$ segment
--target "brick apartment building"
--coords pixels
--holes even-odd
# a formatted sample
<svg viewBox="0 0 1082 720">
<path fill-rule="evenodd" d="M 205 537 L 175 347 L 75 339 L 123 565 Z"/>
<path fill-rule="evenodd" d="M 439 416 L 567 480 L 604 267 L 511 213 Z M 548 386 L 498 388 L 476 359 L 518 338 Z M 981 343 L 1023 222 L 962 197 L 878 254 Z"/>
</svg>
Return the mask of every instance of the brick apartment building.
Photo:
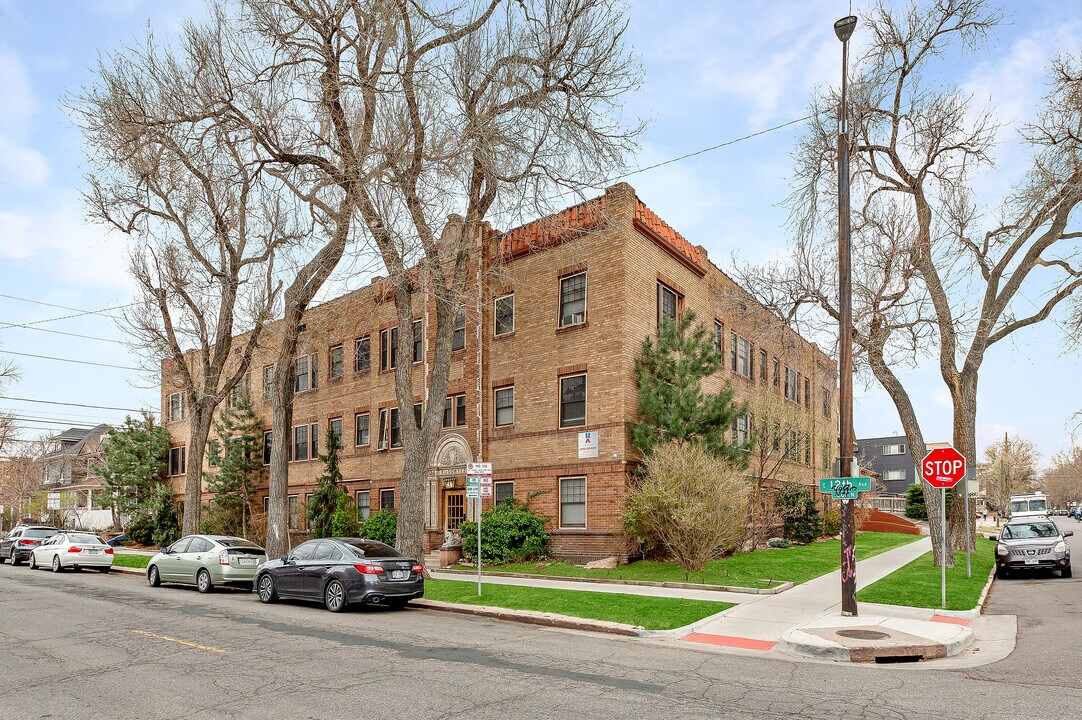
<svg viewBox="0 0 1082 720">
<path fill-rule="evenodd" d="M 738 400 L 757 392 L 776 392 L 803 410 L 804 427 L 794 429 L 811 437 L 836 424 L 835 364 L 828 356 L 781 324 L 709 260 L 704 248 L 692 245 L 640 201 L 629 184 L 617 184 L 600 197 L 503 234 L 492 232 L 479 242 L 483 259 L 456 325 L 448 389 L 441 432 L 427 488 L 426 549 L 437 547 L 477 510 L 465 497 L 465 463 L 483 459 L 493 463 L 495 497 L 483 505 L 512 496 L 550 517 L 553 554 L 576 560 L 635 552 L 621 524 L 622 502 L 637 456 L 625 433 L 625 422 L 636 418 L 638 393 L 634 365 L 644 338 L 656 332 L 660 317 L 693 310 L 713 333 L 726 361 L 708 385 L 732 382 Z M 304 537 L 305 505 L 323 468 L 317 456 L 329 424 L 342 436 L 341 471 L 361 515 L 396 505 L 402 458 L 394 377 L 397 319 L 383 283 L 378 277 L 368 285 L 307 311 L 295 366 L 294 425 L 291 438 L 271 438 L 268 383 L 280 332 L 276 323 L 267 327 L 246 384 L 266 428 L 265 442 L 291 442 L 289 521 L 295 541 Z M 412 332 L 415 412 L 425 400 L 427 371 L 432 359 L 432 306 L 420 292 Z M 176 441 L 169 464 L 178 495 L 182 493 L 187 425 L 183 396 L 173 391 L 163 373 L 163 416 Z M 784 468 L 785 476 L 811 483 L 829 467 L 834 445 L 808 443 Z M 580 434 L 591 432 L 597 456 L 580 458 Z"/>
</svg>

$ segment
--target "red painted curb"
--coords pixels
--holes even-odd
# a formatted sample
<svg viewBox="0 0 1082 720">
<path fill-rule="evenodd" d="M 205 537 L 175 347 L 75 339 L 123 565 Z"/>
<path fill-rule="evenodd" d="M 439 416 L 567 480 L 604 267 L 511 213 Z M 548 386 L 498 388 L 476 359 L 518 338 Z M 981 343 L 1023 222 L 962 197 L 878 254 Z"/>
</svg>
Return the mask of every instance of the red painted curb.
<svg viewBox="0 0 1082 720">
<path fill-rule="evenodd" d="M 704 633 L 692 633 L 680 639 L 685 641 L 696 642 L 721 646 L 762 651 L 770 651 L 776 646 L 775 642 L 728 636 L 715 635 Z"/>
<path fill-rule="evenodd" d="M 968 627 L 971 623 L 971 619 L 951 616 L 933 615 L 930 621 L 958 625 Z"/>
</svg>

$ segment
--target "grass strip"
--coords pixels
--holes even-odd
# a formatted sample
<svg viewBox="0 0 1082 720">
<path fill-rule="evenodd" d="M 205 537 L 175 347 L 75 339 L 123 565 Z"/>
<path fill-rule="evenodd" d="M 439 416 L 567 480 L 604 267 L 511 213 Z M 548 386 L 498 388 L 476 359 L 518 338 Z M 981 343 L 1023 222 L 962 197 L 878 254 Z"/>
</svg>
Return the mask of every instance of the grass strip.
<svg viewBox="0 0 1082 720">
<path fill-rule="evenodd" d="M 425 598 L 445 602 L 554 613 L 573 617 L 622 623 L 654 630 L 666 630 L 684 626 L 732 607 L 731 603 L 584 591 L 541 588 L 496 584 L 483 584 L 483 594 L 478 598 L 476 582 L 430 579 L 425 581 Z"/>
<path fill-rule="evenodd" d="M 832 539 L 797 547 L 758 550 L 707 563 L 705 572 L 685 574 L 683 568 L 672 562 L 640 560 L 612 569 L 589 570 L 567 562 L 555 562 L 539 570 L 536 563 L 519 563 L 491 566 L 490 570 L 544 576 L 583 577 L 652 582 L 688 582 L 714 585 L 759 588 L 771 587 L 785 581 L 800 584 L 840 568 L 840 540 Z M 897 533 L 867 532 L 857 534 L 856 555 L 859 561 L 920 539 L 920 536 Z M 764 578 L 775 582 L 762 583 Z"/>
<path fill-rule="evenodd" d="M 115 553 L 113 565 L 119 567 L 142 568 L 146 568 L 152 556 L 133 554 L 127 554 Z"/>
<path fill-rule="evenodd" d="M 937 609 L 941 608 L 941 569 L 933 564 L 933 552 L 928 552 L 887 576 L 857 592 L 858 601 L 913 607 Z M 972 576 L 966 577 L 966 552 L 955 552 L 955 567 L 947 569 L 947 610 L 970 610 L 976 606 L 994 564 L 994 554 L 995 542 L 977 537 L 971 557 Z"/>
</svg>

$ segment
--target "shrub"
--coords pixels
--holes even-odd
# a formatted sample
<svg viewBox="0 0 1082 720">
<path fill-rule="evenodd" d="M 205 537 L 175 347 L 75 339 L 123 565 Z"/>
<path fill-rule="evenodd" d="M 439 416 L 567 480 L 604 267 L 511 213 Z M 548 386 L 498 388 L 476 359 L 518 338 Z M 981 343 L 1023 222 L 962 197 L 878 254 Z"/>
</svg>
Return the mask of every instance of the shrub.
<svg viewBox="0 0 1082 720">
<path fill-rule="evenodd" d="M 548 546 L 549 536 L 545 529 L 545 518 L 521 504 L 507 502 L 496 505 L 482 513 L 481 534 L 483 562 L 493 563 L 516 562 L 529 560 L 543 554 Z M 460 527 L 464 557 L 475 559 L 477 555 L 477 527 L 475 522 L 464 522 Z"/>
<path fill-rule="evenodd" d="M 908 518 L 915 520 L 927 520 L 927 510 L 925 502 L 922 483 L 913 483 L 907 491 L 904 515 Z"/>
<path fill-rule="evenodd" d="M 153 543 L 162 546 L 172 543 L 181 535 L 172 490 L 166 486 L 159 486 L 155 491 L 152 503 Z"/>
<path fill-rule="evenodd" d="M 350 496 L 345 493 L 341 493 L 338 499 L 337 506 L 331 518 L 330 529 L 332 537 L 358 537 L 360 532 L 360 527 L 357 517 L 357 509 Z"/>
<path fill-rule="evenodd" d="M 775 538 L 768 539 L 767 545 L 771 548 L 784 549 L 789 547 L 789 541 L 783 538 Z"/>
<path fill-rule="evenodd" d="M 385 510 L 378 510 L 372 514 L 359 525 L 358 536 L 364 538 L 379 541 L 391 546 L 396 545 L 397 512 Z"/>
<path fill-rule="evenodd" d="M 783 534 L 788 541 L 804 544 L 812 542 L 821 535 L 821 523 L 819 511 L 806 487 L 796 482 L 788 482 L 777 497 L 777 502 L 783 516 Z"/>
<path fill-rule="evenodd" d="M 743 536 L 748 504 L 748 486 L 741 473 L 703 448 L 695 445 L 672 444 L 658 445 L 645 459 L 643 475 L 625 498 L 624 523 L 628 531 L 661 548 L 688 573 L 702 571 L 706 562 L 719 558 L 737 549 Z"/>
<path fill-rule="evenodd" d="M 832 537 L 838 535 L 841 529 L 841 515 L 840 511 L 837 507 L 833 507 L 822 516 L 822 535 L 826 537 Z"/>
<path fill-rule="evenodd" d="M 126 532 L 131 541 L 140 545 L 149 546 L 153 545 L 154 526 L 149 515 L 138 515 L 129 522 Z"/>
</svg>

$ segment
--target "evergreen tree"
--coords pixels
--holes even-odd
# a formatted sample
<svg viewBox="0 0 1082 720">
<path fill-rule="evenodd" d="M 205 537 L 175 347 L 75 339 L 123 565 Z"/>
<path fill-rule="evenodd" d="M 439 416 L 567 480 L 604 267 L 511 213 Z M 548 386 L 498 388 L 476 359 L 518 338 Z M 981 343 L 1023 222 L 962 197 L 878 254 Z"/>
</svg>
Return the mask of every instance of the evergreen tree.
<svg viewBox="0 0 1082 720">
<path fill-rule="evenodd" d="M 907 491 L 904 515 L 908 518 L 916 520 L 928 520 L 922 483 L 918 483 L 911 484 Z"/>
<path fill-rule="evenodd" d="M 311 538 L 332 536 L 332 523 L 342 495 L 348 500 L 348 494 L 341 488 L 342 476 L 339 464 L 340 439 L 328 423 L 325 445 L 327 449 L 326 454 L 320 455 L 320 459 L 325 465 L 324 473 L 318 478 L 318 485 L 316 490 L 308 504 L 308 525 Z"/>
<path fill-rule="evenodd" d="M 331 536 L 336 537 L 358 537 L 360 533 L 357 509 L 347 492 L 341 492 L 338 499 L 338 504 L 331 521 Z"/>
<path fill-rule="evenodd" d="M 206 508 L 205 525 L 209 531 L 220 534 L 247 534 L 255 489 L 261 481 L 264 471 L 262 460 L 263 440 L 262 422 L 254 412 L 251 400 L 246 392 L 238 396 L 234 406 L 225 408 L 215 424 L 215 433 L 219 439 L 208 442 L 208 456 L 211 466 L 218 468 L 218 472 L 207 476 L 207 489 L 215 495 Z"/>
<path fill-rule="evenodd" d="M 639 422 L 628 422 L 631 443 L 646 457 L 658 445 L 674 441 L 699 445 L 712 455 L 741 468 L 747 465 L 746 446 L 729 444 L 724 437 L 734 420 L 745 413 L 745 407 L 733 404 L 733 390 L 728 383 L 714 395 L 703 391 L 702 380 L 714 374 L 722 365 L 723 357 L 715 351 L 712 337 L 701 323 L 693 327 L 696 315 L 689 309 L 676 322 L 665 317 L 656 338 L 648 337 L 644 340 L 640 357 L 636 361 L 639 390 Z"/>
<path fill-rule="evenodd" d="M 120 516 L 131 516 L 143 512 L 151 502 L 154 489 L 159 485 L 167 467 L 169 450 L 172 442 L 169 432 L 157 423 L 149 412 L 145 411 L 139 420 L 128 416 L 120 428 L 110 428 L 101 447 L 102 462 L 92 465 L 92 470 L 102 477 L 102 495 L 109 499 L 114 511 L 114 521 L 120 521 Z"/>
<path fill-rule="evenodd" d="M 180 528 L 178 523 L 176 507 L 172 490 L 164 485 L 159 485 L 154 490 L 150 501 L 151 521 L 153 527 L 152 536 L 155 545 L 164 546 L 172 543 L 180 537 Z"/>
</svg>

